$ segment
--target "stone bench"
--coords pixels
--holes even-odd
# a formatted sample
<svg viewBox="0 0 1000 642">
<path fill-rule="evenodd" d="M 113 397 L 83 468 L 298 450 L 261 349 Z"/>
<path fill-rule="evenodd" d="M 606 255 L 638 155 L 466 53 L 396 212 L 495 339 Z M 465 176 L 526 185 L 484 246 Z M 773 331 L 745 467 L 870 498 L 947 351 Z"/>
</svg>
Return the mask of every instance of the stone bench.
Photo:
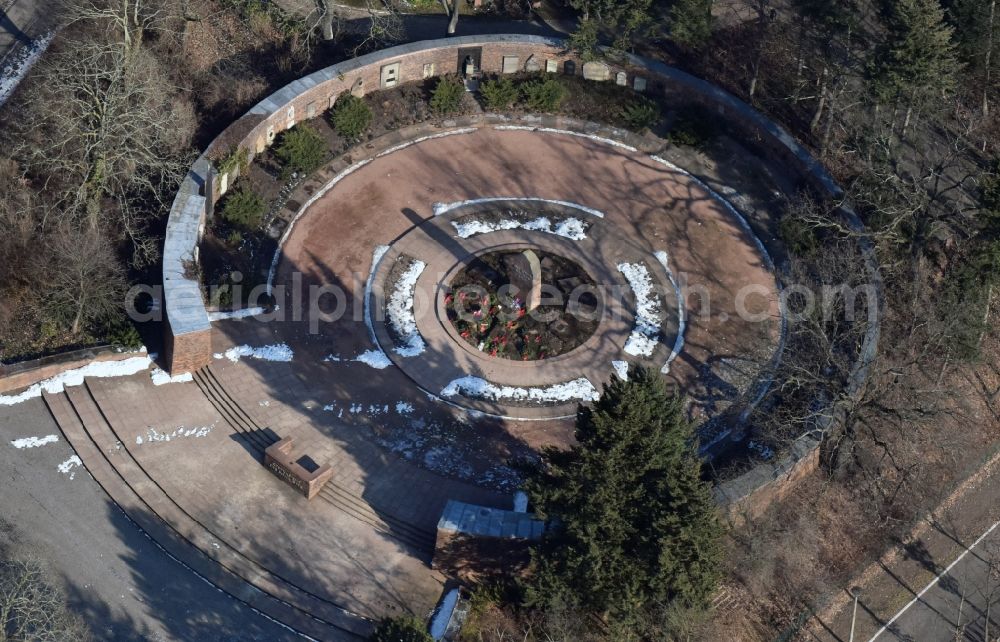
<svg viewBox="0 0 1000 642">
<path fill-rule="evenodd" d="M 309 500 L 313 499 L 333 476 L 333 469 L 328 465 L 318 466 L 307 456 L 300 456 L 297 460 L 293 454 L 293 441 L 292 437 L 286 437 L 266 448 L 264 465 L 279 478 L 300 492 Z"/>
</svg>

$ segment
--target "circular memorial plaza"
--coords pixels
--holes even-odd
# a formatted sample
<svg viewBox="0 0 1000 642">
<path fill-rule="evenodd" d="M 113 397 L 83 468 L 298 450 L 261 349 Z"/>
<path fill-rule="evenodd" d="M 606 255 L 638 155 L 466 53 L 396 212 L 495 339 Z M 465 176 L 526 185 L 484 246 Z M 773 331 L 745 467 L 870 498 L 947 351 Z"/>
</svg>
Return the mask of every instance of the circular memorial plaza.
<svg viewBox="0 0 1000 642">
<path fill-rule="evenodd" d="M 494 430 L 473 428 L 474 439 L 496 438 L 485 452 L 506 452 L 511 438 L 532 448 L 570 443 L 576 406 L 596 399 L 605 383 L 638 367 L 655 369 L 691 399 L 692 418 L 706 419 L 723 395 L 733 402 L 744 396 L 776 353 L 781 328 L 778 287 L 765 250 L 736 211 L 696 179 L 662 159 L 608 139 L 566 131 L 484 125 L 418 138 L 345 168 L 326 183 L 301 210 L 286 236 L 271 277 L 281 322 L 272 324 L 275 338 L 325 364 L 327 383 L 350 405 L 385 406 L 387 392 L 443 421 L 485 420 Z"/>
</svg>

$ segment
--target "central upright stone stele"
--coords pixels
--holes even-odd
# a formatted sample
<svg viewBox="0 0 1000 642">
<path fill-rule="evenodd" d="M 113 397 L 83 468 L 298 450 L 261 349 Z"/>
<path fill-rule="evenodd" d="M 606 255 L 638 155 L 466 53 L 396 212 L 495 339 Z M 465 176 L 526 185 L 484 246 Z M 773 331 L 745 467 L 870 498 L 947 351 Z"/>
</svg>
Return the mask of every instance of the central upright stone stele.
<svg viewBox="0 0 1000 642">
<path fill-rule="evenodd" d="M 530 312 L 539 306 L 541 299 L 541 271 L 540 262 L 536 254 L 530 249 L 517 254 L 511 254 L 504 257 L 504 262 L 511 285 L 515 286 L 518 291 L 518 296 L 524 300 L 526 310 Z"/>
</svg>

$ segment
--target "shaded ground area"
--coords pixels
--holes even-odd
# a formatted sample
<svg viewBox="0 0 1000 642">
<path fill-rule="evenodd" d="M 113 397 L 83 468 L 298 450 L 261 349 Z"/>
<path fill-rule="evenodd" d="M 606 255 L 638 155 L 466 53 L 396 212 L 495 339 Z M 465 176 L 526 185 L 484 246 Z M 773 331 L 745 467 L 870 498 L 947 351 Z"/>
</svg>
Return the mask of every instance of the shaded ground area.
<svg viewBox="0 0 1000 642">
<path fill-rule="evenodd" d="M 0 407 L 0 470 L 4 471 L 0 501 L 0 542 L 18 556 L 35 555 L 50 564 L 67 589 L 71 607 L 83 616 L 98 639 L 203 640 L 285 640 L 300 639 L 283 628 L 253 613 L 179 565 L 148 540 L 113 504 L 83 468 L 76 467 L 63 474 L 57 469 L 74 455 L 39 398 L 16 406 Z M 10 444 L 13 439 L 57 435 L 60 441 L 35 448 L 17 449 Z"/>
<path fill-rule="evenodd" d="M 764 292 L 774 292 L 774 280 L 748 235 L 725 209 L 690 180 L 643 156 L 581 137 L 521 131 L 481 130 L 420 143 L 376 160 L 345 177 L 298 221 L 285 247 L 276 282 L 292 290 L 298 277 L 303 286 L 335 285 L 346 291 L 343 317 L 310 329 L 308 303 L 302 320 L 264 324 L 245 322 L 224 327 L 234 343 L 287 342 L 315 374 L 304 379 L 304 385 L 316 389 L 319 404 L 335 406 L 331 423 L 364 421 L 393 449 L 425 464 L 430 448 L 415 441 L 420 432 L 407 425 L 399 434 L 385 418 L 347 411 L 352 407 L 392 408 L 398 400 L 410 404 L 422 425 L 439 425 L 445 437 L 431 448 L 445 447 L 448 455 L 473 443 L 463 478 L 476 479 L 497 474 L 491 467 L 520 450 L 569 443 L 571 422 L 475 422 L 475 430 L 449 409 L 429 400 L 393 368 L 374 371 L 350 360 L 373 347 L 365 324 L 361 297 L 376 245 L 391 244 L 432 215 L 432 205 L 483 197 L 538 197 L 576 202 L 607 213 L 606 223 L 629 237 L 651 257 L 656 250 L 668 251 L 672 267 L 694 293 L 687 298 L 689 321 L 684 351 L 671 368 L 669 380 L 682 384 L 694 401 L 692 412 L 696 419 L 726 409 L 747 382 L 736 381 L 727 370 L 740 361 L 762 364 L 772 355 L 777 330 L 775 301 L 749 296 L 748 307 L 767 311 L 765 322 L 744 322 L 737 313 L 735 295 L 744 286 L 761 286 Z M 601 258 L 615 265 L 611 246 Z M 282 304 L 286 311 L 297 305 L 289 298 Z M 426 368 L 445 368 L 448 364 L 423 363 Z M 326 353 L 341 361 L 321 362 Z"/>
<path fill-rule="evenodd" d="M 856 623 L 855 640 L 904 641 L 933 640 L 993 640 L 1000 632 L 1000 611 L 996 603 L 1000 597 L 1000 528 L 995 526 L 1000 514 L 996 499 L 1000 494 L 1000 457 L 994 456 L 983 469 L 968 479 L 932 518 L 920 522 L 916 528 L 916 536 L 901 544 L 871 567 L 857 583 L 861 589 Z M 838 609 L 820 615 L 806 639 L 836 642 L 849 639 L 853 606 L 845 593 L 836 602 Z M 990 625 L 986 625 L 988 605 Z"/>
<path fill-rule="evenodd" d="M 49 26 L 48 18 L 55 3 L 48 0 L 0 0 L 0 72 L 4 69 L 5 63 L 19 47 L 30 44 L 35 39 L 42 35 Z"/>
</svg>

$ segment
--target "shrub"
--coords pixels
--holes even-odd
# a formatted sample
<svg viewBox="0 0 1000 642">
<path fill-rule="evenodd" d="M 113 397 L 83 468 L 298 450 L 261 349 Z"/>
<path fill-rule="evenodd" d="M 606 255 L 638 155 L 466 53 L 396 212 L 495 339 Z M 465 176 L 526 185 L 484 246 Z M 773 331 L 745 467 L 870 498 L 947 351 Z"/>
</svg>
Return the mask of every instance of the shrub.
<svg viewBox="0 0 1000 642">
<path fill-rule="evenodd" d="M 579 21 L 576 31 L 572 32 L 569 37 L 567 43 L 572 50 L 578 53 L 584 62 L 588 62 L 598 59 L 599 55 L 599 32 L 600 26 L 597 20 L 589 19 Z"/>
<path fill-rule="evenodd" d="M 639 100 L 631 103 L 622 109 L 622 116 L 629 128 L 636 131 L 641 131 L 650 128 L 657 123 L 660 119 L 661 114 L 659 105 L 655 102 L 645 98 Z"/>
<path fill-rule="evenodd" d="M 112 323 L 108 329 L 107 336 L 108 343 L 118 350 L 127 351 L 134 351 L 140 349 L 143 345 L 141 337 L 138 331 L 132 322 L 126 318 L 121 318 Z"/>
<path fill-rule="evenodd" d="M 509 77 L 503 77 L 498 79 L 485 81 L 480 87 L 480 91 L 487 109 L 493 111 L 501 111 L 509 109 L 517 100 L 519 95 L 518 89 Z"/>
<path fill-rule="evenodd" d="M 787 215 L 779 222 L 779 235 L 791 254 L 802 256 L 807 256 L 813 253 L 819 246 L 819 239 L 814 228 L 808 225 L 801 219 L 792 215 Z"/>
<path fill-rule="evenodd" d="M 370 642 L 433 642 L 433 638 L 426 632 L 426 628 L 421 621 L 413 617 L 401 617 L 399 618 L 385 618 L 381 620 L 369 638 Z"/>
<path fill-rule="evenodd" d="M 266 207 L 264 200 L 253 191 L 245 187 L 241 187 L 227 195 L 222 205 L 221 215 L 222 219 L 232 226 L 249 230 L 253 230 L 260 226 Z"/>
<path fill-rule="evenodd" d="M 458 111 L 460 107 L 465 91 L 464 85 L 455 78 L 442 77 L 433 91 L 430 103 L 433 111 L 438 114 L 450 114 Z"/>
<path fill-rule="evenodd" d="M 527 107 L 534 111 L 551 112 L 557 110 L 566 94 L 566 89 L 560 81 L 552 77 L 531 81 L 523 85 L 521 91 L 522 97 Z"/>
<path fill-rule="evenodd" d="M 700 113 L 693 109 L 687 109 L 678 114 L 670 131 L 668 137 L 674 144 L 700 147 L 714 138 L 717 133 L 713 122 Z"/>
<path fill-rule="evenodd" d="M 331 120 L 336 131 L 345 139 L 353 141 L 358 139 L 369 128 L 372 118 L 372 112 L 363 99 L 350 94 L 339 98 L 335 104 Z"/>
<path fill-rule="evenodd" d="M 320 135 L 311 127 L 305 124 L 299 124 L 284 133 L 275 153 L 283 166 L 283 174 L 294 172 L 308 173 L 318 168 L 326 158 L 328 151 L 326 143 Z"/>
</svg>

